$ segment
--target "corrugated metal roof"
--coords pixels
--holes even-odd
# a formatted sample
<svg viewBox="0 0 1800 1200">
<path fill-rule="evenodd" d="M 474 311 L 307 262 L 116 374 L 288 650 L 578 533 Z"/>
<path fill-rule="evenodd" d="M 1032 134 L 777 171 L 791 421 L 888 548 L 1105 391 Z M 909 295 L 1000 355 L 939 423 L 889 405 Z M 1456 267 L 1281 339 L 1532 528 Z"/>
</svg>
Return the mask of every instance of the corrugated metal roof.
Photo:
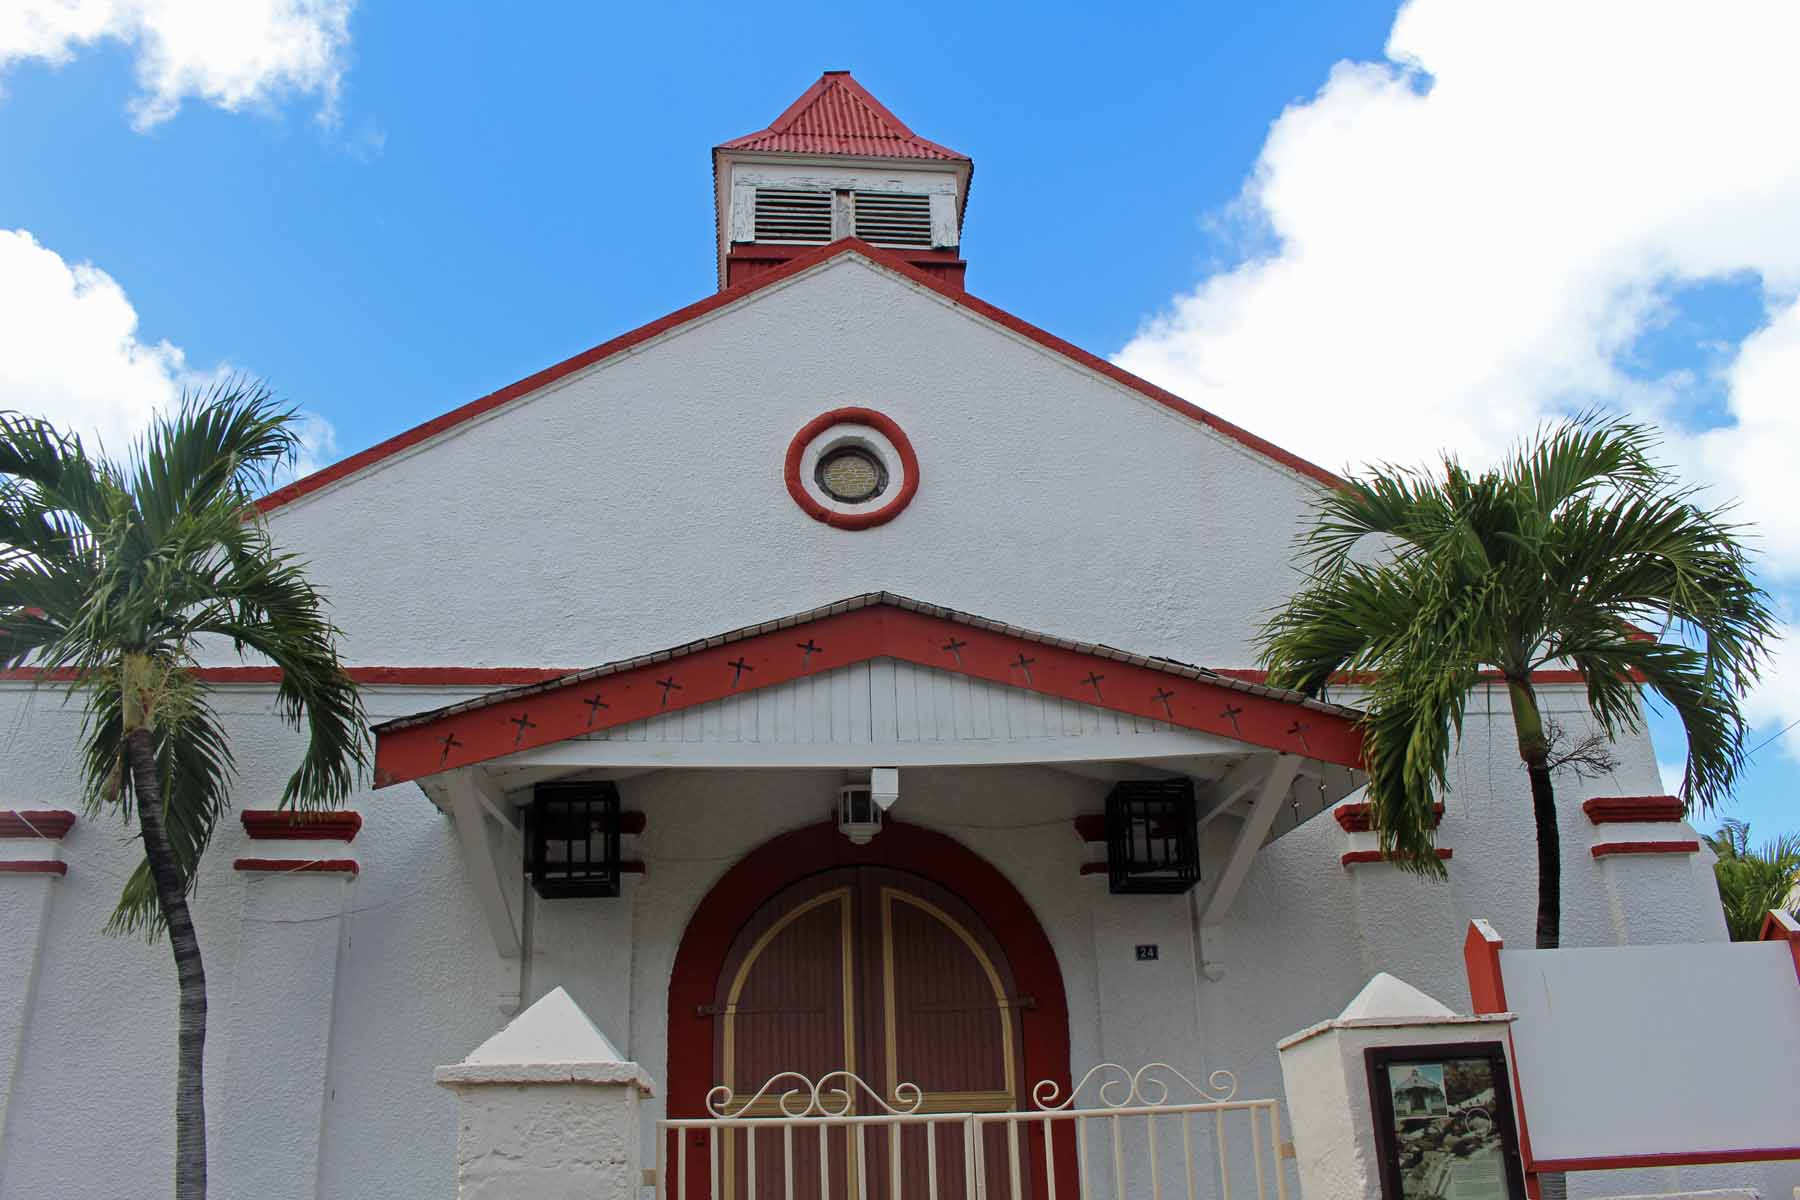
<svg viewBox="0 0 1800 1200">
<path fill-rule="evenodd" d="M 828 71 L 766 129 L 720 144 L 719 149 L 910 159 L 969 161 L 967 156 L 920 137 L 908 128 L 845 71 Z"/>
</svg>

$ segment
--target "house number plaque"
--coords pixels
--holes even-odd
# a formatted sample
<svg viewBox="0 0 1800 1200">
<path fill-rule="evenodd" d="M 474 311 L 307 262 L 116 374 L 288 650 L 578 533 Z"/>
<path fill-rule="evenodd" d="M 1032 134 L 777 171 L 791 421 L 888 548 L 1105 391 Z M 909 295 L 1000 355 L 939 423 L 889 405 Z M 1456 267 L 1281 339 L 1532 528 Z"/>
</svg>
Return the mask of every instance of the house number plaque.
<svg viewBox="0 0 1800 1200">
<path fill-rule="evenodd" d="M 1136 960 L 1141 962 L 1148 961 L 1157 961 L 1159 957 L 1159 944 L 1138 944 L 1135 948 Z"/>
</svg>

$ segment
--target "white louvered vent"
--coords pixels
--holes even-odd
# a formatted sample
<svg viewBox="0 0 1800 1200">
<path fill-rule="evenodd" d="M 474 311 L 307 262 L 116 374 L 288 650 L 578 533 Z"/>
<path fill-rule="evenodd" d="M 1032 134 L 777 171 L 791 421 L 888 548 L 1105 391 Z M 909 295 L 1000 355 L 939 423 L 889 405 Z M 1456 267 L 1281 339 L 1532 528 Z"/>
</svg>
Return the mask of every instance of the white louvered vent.
<svg viewBox="0 0 1800 1200">
<path fill-rule="evenodd" d="M 755 192 L 754 232 L 756 243 L 824 244 L 832 241 L 832 194 L 827 191 L 809 191 L 758 187 Z"/>
<path fill-rule="evenodd" d="M 932 227 L 929 195 L 856 191 L 854 195 L 854 223 L 856 236 L 876 245 L 907 247 L 930 247 L 932 243 Z"/>
</svg>

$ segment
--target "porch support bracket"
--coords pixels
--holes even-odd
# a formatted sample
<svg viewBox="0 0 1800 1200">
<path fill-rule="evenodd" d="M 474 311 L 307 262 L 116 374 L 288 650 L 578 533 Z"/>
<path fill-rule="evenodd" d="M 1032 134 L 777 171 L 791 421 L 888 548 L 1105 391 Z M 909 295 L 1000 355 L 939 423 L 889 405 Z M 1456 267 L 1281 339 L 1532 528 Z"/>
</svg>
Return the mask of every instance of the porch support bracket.
<svg viewBox="0 0 1800 1200">
<path fill-rule="evenodd" d="M 466 768 L 443 776 L 450 812 L 455 825 L 469 882 L 488 924 L 498 961 L 499 979 L 498 1007 L 509 1014 L 518 1011 L 521 995 L 522 889 L 517 903 L 509 898 L 506 879 L 518 876 L 523 853 L 522 836 L 517 825 L 505 819 L 505 796 L 485 773 Z M 512 866 L 502 867 L 502 855 Z"/>
<path fill-rule="evenodd" d="M 1199 926 L 1217 925 L 1229 910 L 1247 877 L 1256 854 L 1265 842 L 1301 765 L 1301 757 L 1291 754 L 1282 754 L 1264 768 L 1262 777 L 1254 789 L 1254 798 L 1243 822 L 1239 827 L 1227 858 L 1199 907 Z"/>
</svg>

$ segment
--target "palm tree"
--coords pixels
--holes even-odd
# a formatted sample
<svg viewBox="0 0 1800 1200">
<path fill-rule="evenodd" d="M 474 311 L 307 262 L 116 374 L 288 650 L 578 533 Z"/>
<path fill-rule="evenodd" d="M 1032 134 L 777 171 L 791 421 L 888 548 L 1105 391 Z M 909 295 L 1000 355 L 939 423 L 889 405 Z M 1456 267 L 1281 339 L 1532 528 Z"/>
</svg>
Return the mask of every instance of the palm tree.
<svg viewBox="0 0 1800 1200">
<path fill-rule="evenodd" d="M 1775 627 L 1765 594 L 1753 581 L 1739 530 L 1651 459 L 1657 435 L 1647 426 L 1589 415 L 1557 423 L 1516 449 L 1497 467 L 1475 475 L 1447 456 L 1438 473 L 1383 467 L 1322 497 L 1313 526 L 1301 535 L 1306 582 L 1263 631 L 1262 654 L 1271 683 L 1315 693 L 1343 675 L 1366 684 L 1364 743 L 1372 821 L 1384 850 L 1411 871 L 1442 875 L 1433 847 L 1433 807 L 1472 691 L 1483 679 L 1498 680 L 1508 691 L 1518 750 L 1529 779 L 1537 839 L 1539 948 L 1560 944 L 1560 854 L 1554 790 L 1554 734 L 1534 689 L 1533 674 L 1552 665 L 1579 672 L 1596 729 L 1608 739 L 1641 728 L 1640 686 L 1646 687 L 1678 717 L 1689 745 L 1683 793 L 1690 809 L 1707 811 L 1728 794 L 1744 760 L 1741 697 L 1764 664 Z"/>
<path fill-rule="evenodd" d="M 277 550 L 251 501 L 296 454 L 295 413 L 277 406 L 264 386 L 233 380 L 184 398 L 176 413 L 156 419 L 123 462 L 89 455 L 80 440 L 38 419 L 0 412 L 0 667 L 30 665 L 42 680 L 69 678 L 68 694 L 83 696 L 86 712 L 80 749 L 87 809 L 112 809 L 142 837 L 143 860 L 128 878 L 108 929 L 169 936 L 178 982 L 175 1194 L 179 1200 L 201 1200 L 207 1187 L 203 1063 L 207 993 L 201 955 L 187 901 L 202 853 L 227 803 L 235 769 L 230 743 L 194 666 L 203 646 L 264 658 L 282 669 L 275 710 L 308 739 L 280 801 L 304 810 L 338 804 L 348 795 L 366 760 L 366 725 L 358 692 L 339 663 L 324 601 L 293 556 Z"/>
<path fill-rule="evenodd" d="M 1800 890 L 1800 834 L 1790 833 L 1765 843 L 1759 850 L 1751 847 L 1748 823 L 1727 818 L 1720 829 L 1705 840 L 1718 857 L 1714 869 L 1731 940 L 1738 941 L 1757 941 L 1767 914 L 1773 909 L 1791 909 L 1796 892 Z"/>
</svg>

